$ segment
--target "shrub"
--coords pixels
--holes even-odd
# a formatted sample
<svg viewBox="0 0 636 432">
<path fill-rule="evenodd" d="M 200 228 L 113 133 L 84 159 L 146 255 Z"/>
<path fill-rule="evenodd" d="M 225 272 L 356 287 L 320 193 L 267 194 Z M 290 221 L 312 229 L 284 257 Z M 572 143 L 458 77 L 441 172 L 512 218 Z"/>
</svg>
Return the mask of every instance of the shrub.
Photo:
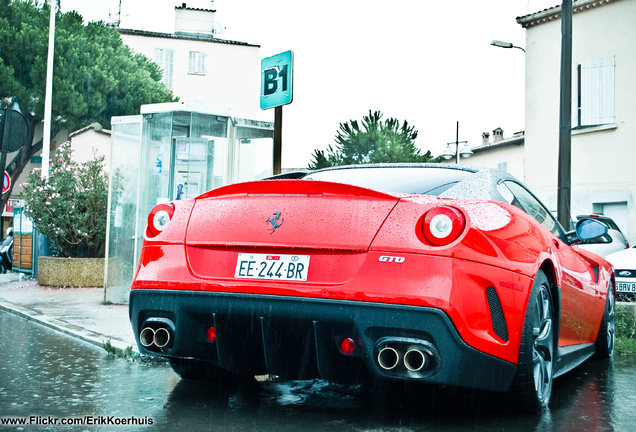
<svg viewBox="0 0 636 432">
<path fill-rule="evenodd" d="M 618 304 L 616 307 L 616 336 L 624 338 L 632 338 L 634 335 L 636 324 L 636 318 L 634 308 Z"/>
<path fill-rule="evenodd" d="M 42 179 L 40 169 L 36 168 L 29 176 L 22 192 L 26 202 L 26 215 L 32 219 L 36 229 L 49 239 L 62 257 L 104 257 L 106 233 L 106 224 L 108 189 L 108 178 L 104 170 L 104 157 L 95 155 L 93 159 L 81 164 L 73 160 L 70 142 L 59 146 L 50 164 L 48 179 Z"/>
</svg>

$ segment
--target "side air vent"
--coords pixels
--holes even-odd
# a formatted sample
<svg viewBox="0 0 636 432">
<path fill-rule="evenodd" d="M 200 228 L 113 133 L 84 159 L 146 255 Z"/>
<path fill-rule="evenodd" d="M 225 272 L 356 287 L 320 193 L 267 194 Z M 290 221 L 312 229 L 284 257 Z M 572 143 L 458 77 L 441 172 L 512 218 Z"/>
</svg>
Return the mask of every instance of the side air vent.
<svg viewBox="0 0 636 432">
<path fill-rule="evenodd" d="M 504 341 L 508 341 L 508 336 L 506 323 L 505 319 L 499 298 L 496 291 L 494 287 L 488 287 L 486 291 L 487 298 L 490 312 L 493 330 L 497 336 L 498 336 Z"/>
</svg>

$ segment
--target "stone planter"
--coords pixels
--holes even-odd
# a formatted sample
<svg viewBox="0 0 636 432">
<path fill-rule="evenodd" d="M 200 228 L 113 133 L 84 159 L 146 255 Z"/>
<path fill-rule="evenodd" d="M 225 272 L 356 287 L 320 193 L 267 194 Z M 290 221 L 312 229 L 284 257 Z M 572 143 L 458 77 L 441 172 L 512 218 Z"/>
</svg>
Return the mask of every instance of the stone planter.
<svg viewBox="0 0 636 432">
<path fill-rule="evenodd" d="M 104 274 L 105 258 L 72 258 L 50 257 L 38 257 L 38 284 L 43 286 L 76 287 L 103 287 L 104 283 Z"/>
</svg>

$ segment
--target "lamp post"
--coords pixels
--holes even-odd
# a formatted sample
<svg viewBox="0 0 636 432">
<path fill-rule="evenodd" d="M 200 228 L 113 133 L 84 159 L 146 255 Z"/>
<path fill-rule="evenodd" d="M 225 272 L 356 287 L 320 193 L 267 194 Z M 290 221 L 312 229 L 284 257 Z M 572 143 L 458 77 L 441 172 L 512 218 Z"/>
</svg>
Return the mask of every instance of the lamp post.
<svg viewBox="0 0 636 432">
<path fill-rule="evenodd" d="M 460 159 L 460 155 L 465 158 L 472 156 L 472 152 L 468 146 L 467 141 L 458 141 L 459 122 L 457 121 L 456 142 L 447 143 L 446 147 L 443 153 L 441 154 L 444 159 L 449 160 L 454 157 L 456 157 L 456 163 L 459 164 Z M 451 150 L 450 145 L 455 144 L 455 151 Z M 464 144 L 460 152 L 459 144 Z"/>
<path fill-rule="evenodd" d="M 516 48 L 522 50 L 525 54 L 525 49 L 521 48 L 522 47 L 515 46 L 511 43 L 497 40 L 492 40 L 490 45 L 503 48 Z"/>
<path fill-rule="evenodd" d="M 53 72 L 54 50 L 55 23 L 56 11 L 56 2 L 49 1 L 50 8 L 49 41 L 47 63 L 47 76 L 45 88 L 44 128 L 43 133 L 42 161 L 41 178 L 47 178 L 49 174 L 50 146 L 52 99 L 52 88 Z"/>
</svg>

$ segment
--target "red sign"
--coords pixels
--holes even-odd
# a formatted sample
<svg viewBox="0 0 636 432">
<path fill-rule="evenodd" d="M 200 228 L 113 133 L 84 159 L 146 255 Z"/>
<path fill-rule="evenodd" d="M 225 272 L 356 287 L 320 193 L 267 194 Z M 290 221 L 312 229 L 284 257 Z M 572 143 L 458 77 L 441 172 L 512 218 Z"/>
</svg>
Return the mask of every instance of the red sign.
<svg viewBox="0 0 636 432">
<path fill-rule="evenodd" d="M 2 191 L 2 194 L 7 193 L 11 186 L 11 179 L 7 172 L 5 170 L 4 175 L 4 179 Z"/>
<path fill-rule="evenodd" d="M 12 213 L 14 212 L 14 208 L 16 204 L 20 203 L 21 200 L 17 200 L 9 199 L 6 204 L 5 207 L 5 211 L 8 213 Z"/>
</svg>

